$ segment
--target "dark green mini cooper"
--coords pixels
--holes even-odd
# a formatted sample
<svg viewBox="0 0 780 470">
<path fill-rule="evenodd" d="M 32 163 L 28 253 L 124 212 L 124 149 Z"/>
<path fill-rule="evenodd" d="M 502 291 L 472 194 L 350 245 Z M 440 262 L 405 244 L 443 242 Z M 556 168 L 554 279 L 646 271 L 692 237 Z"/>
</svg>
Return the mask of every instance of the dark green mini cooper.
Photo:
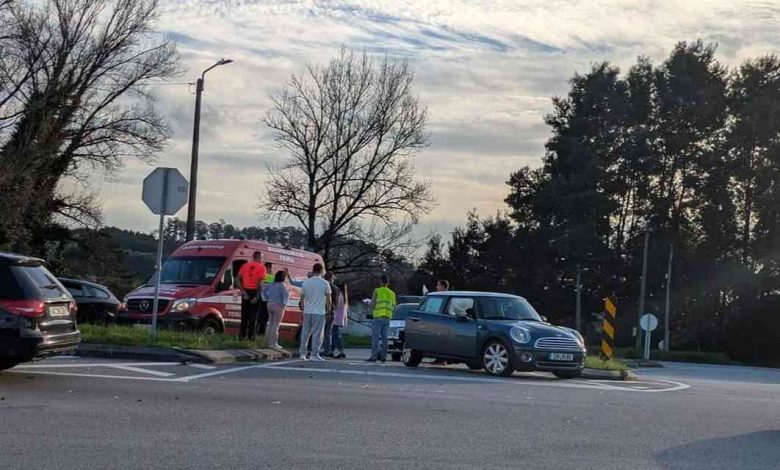
<svg viewBox="0 0 780 470">
<path fill-rule="evenodd" d="M 467 364 L 472 369 L 485 369 L 490 375 L 509 376 L 515 371 L 548 371 L 561 378 L 574 378 L 579 376 L 583 368 L 586 352 L 583 339 L 576 330 L 548 324 L 524 298 L 508 294 L 477 292 L 440 292 L 429 294 L 417 309 L 407 316 L 403 360 L 408 367 L 417 367 L 424 357 L 429 357 Z"/>
</svg>

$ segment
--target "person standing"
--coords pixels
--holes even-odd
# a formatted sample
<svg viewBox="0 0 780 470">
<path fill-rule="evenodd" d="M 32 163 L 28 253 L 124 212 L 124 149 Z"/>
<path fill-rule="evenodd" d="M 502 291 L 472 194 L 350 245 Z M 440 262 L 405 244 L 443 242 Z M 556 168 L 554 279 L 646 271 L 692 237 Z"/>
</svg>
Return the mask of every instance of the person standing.
<svg viewBox="0 0 780 470">
<path fill-rule="evenodd" d="M 307 360 L 307 345 L 310 338 L 312 338 L 311 361 L 324 361 L 319 352 L 322 344 L 326 313 L 331 307 L 331 293 L 330 284 L 323 277 L 323 266 L 318 263 L 313 266 L 313 275 L 304 282 L 301 289 L 301 302 L 303 309 L 303 318 L 302 331 L 300 339 L 299 353 L 302 360 Z"/>
<path fill-rule="evenodd" d="M 338 301 L 339 294 L 339 290 L 335 283 L 335 277 L 332 272 L 328 272 L 324 275 L 324 279 L 329 283 L 331 290 L 331 306 L 326 313 L 323 344 L 321 355 L 327 357 L 331 356 L 332 351 L 331 338 L 334 313 L 334 310 Z"/>
<path fill-rule="evenodd" d="M 366 361 L 375 362 L 378 360 L 383 363 L 386 361 L 386 357 L 388 346 L 388 332 L 390 320 L 394 309 L 396 305 L 396 295 L 389 287 L 389 277 L 384 273 L 380 279 L 380 287 L 374 290 L 370 306 L 373 315 L 372 330 L 372 348 L 371 357 Z"/>
<path fill-rule="evenodd" d="M 331 337 L 332 357 L 340 359 L 346 358 L 342 339 L 343 329 L 347 326 L 348 318 L 348 307 L 349 303 L 348 294 L 348 288 L 346 283 L 341 283 L 339 287 L 338 298 L 334 312 Z"/>
<path fill-rule="evenodd" d="M 258 304 L 260 297 L 260 286 L 261 282 L 266 276 L 266 267 L 262 264 L 263 258 L 263 254 L 258 251 L 254 251 L 252 260 L 245 263 L 241 267 L 237 276 L 237 283 L 242 296 L 241 321 L 239 339 L 243 339 L 256 340 L 256 328 L 258 309 Z"/>
<path fill-rule="evenodd" d="M 259 302 L 259 309 L 257 327 L 257 334 L 264 337 L 266 333 L 266 327 L 269 320 L 269 313 L 267 304 L 267 300 L 264 294 L 264 287 L 269 284 L 274 282 L 275 276 L 273 273 L 273 262 L 266 261 L 264 264 L 266 270 L 266 274 L 262 280 L 260 301 Z"/>
<path fill-rule="evenodd" d="M 267 305 L 269 316 L 268 324 L 266 328 L 266 338 L 268 347 L 276 350 L 283 351 L 283 349 L 278 343 L 278 338 L 279 328 L 284 315 L 286 305 L 289 299 L 289 293 L 286 281 L 287 277 L 287 273 L 283 270 L 277 272 L 272 283 L 265 286 L 263 290 L 263 294 L 267 300 Z"/>
</svg>

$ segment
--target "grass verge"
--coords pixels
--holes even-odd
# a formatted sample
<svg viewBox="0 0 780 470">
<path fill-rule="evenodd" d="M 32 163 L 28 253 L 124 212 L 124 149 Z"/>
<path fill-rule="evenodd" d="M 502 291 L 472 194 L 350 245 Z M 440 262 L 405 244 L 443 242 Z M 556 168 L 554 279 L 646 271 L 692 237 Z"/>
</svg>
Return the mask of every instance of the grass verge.
<svg viewBox="0 0 780 470">
<path fill-rule="evenodd" d="M 599 370 L 618 371 L 624 371 L 628 370 L 628 366 L 623 362 L 619 360 L 615 359 L 604 360 L 597 356 L 587 356 L 585 362 L 585 367 L 587 368 Z"/>
<path fill-rule="evenodd" d="M 166 329 L 158 329 L 157 338 L 152 340 L 148 329 L 130 326 L 112 325 L 78 324 L 82 337 L 82 342 L 87 343 L 129 346 L 160 347 L 177 347 L 185 349 L 208 350 L 241 349 L 257 349 L 265 347 L 265 341 L 263 337 L 258 337 L 257 341 L 240 341 L 235 336 L 223 334 L 208 335 L 192 331 L 181 331 Z M 343 336 L 345 347 L 365 347 L 370 346 L 370 337 Z M 297 347 L 292 342 L 282 342 L 285 347 Z"/>
</svg>

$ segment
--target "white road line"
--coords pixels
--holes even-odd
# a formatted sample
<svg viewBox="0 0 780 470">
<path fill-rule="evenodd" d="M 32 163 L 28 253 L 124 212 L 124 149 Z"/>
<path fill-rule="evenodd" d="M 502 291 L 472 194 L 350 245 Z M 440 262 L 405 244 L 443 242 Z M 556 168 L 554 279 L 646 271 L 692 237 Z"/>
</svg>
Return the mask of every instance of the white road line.
<svg viewBox="0 0 780 470">
<path fill-rule="evenodd" d="M 247 366 L 230 368 L 228 369 L 222 369 L 211 372 L 171 379 L 172 381 L 181 382 L 188 382 L 199 379 L 238 372 L 254 369 L 270 368 L 276 365 L 283 365 L 300 361 L 285 361 L 283 362 L 259 364 Z"/>
<path fill-rule="evenodd" d="M 156 381 L 165 382 L 171 382 L 175 379 L 152 377 L 128 376 L 109 375 L 91 374 L 80 373 L 58 372 L 31 370 L 15 370 L 16 368 L 4 372 L 20 374 L 48 375 L 53 376 L 83 377 L 88 378 L 97 378 L 116 379 L 135 380 Z"/>
<path fill-rule="evenodd" d="M 106 362 L 104 363 L 74 364 L 25 364 L 14 367 L 14 369 L 37 369 L 60 368 L 80 368 L 103 367 L 113 367 L 118 365 L 134 367 L 149 366 L 164 366 L 181 365 L 181 362 L 146 362 L 124 363 L 116 363 Z"/>
<path fill-rule="evenodd" d="M 175 374 L 167 372 L 158 371 L 137 367 L 126 365 L 112 365 L 108 367 L 122 370 L 141 373 L 163 377 L 169 377 L 175 375 Z"/>
<path fill-rule="evenodd" d="M 218 368 L 215 366 L 213 366 L 205 364 L 191 363 L 193 364 L 188 364 L 190 367 L 207 370 L 212 370 Z"/>
<path fill-rule="evenodd" d="M 268 368 L 274 370 L 281 370 L 301 372 L 316 372 L 368 376 L 421 379 L 445 381 L 452 381 L 476 383 L 495 383 L 507 385 L 522 385 L 549 386 L 567 388 L 624 390 L 624 388 L 598 384 L 593 385 L 587 384 L 581 384 L 570 382 L 550 382 L 540 383 L 523 381 L 523 382 L 515 381 L 504 379 L 495 379 L 487 377 L 482 378 L 472 377 L 408 373 L 386 372 L 359 370 L 350 370 L 326 368 L 316 368 L 286 367 L 281 365 L 272 365 Z"/>
</svg>

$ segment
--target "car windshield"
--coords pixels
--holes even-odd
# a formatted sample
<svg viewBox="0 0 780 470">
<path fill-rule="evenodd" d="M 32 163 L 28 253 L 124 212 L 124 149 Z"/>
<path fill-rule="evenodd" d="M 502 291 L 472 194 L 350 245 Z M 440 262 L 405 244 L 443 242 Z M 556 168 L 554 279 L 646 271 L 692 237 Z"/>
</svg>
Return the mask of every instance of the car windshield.
<svg viewBox="0 0 780 470">
<path fill-rule="evenodd" d="M 499 320 L 516 321 L 520 320 L 535 321 L 542 321 L 540 316 L 526 299 L 515 297 L 485 297 L 480 299 L 480 312 L 483 319 L 490 320 Z"/>
<path fill-rule="evenodd" d="M 166 260 L 162 268 L 161 284 L 179 284 L 208 285 L 212 283 L 224 264 L 226 258 L 222 257 L 177 257 Z M 156 274 L 149 279 L 148 284 L 153 285 L 156 281 Z"/>
<path fill-rule="evenodd" d="M 395 309 L 393 313 L 393 320 L 405 320 L 410 312 L 414 311 L 416 309 L 420 306 L 416 304 L 410 304 L 408 305 L 398 305 Z"/>
</svg>

